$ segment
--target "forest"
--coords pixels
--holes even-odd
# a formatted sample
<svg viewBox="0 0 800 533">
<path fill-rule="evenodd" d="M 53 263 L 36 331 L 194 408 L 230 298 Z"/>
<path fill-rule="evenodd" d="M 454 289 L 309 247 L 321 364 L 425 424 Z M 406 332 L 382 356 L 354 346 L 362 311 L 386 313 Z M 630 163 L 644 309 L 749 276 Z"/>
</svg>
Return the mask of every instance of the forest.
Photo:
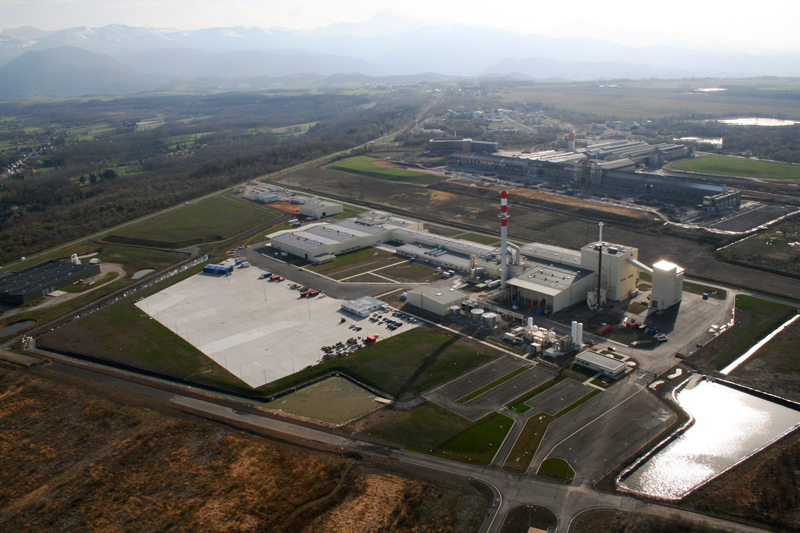
<svg viewBox="0 0 800 533">
<path fill-rule="evenodd" d="M 224 95 L 131 97 L 106 100 L 0 103 L 0 163 L 5 167 L 23 159 L 25 163 L 1 175 L 0 188 L 0 264 L 246 180 L 353 147 L 401 128 L 414 118 L 426 99 L 414 96 L 370 98 L 365 96 L 333 94 L 298 94 L 294 95 L 229 93 Z M 304 128 L 285 128 L 299 124 L 310 125 Z"/>
</svg>

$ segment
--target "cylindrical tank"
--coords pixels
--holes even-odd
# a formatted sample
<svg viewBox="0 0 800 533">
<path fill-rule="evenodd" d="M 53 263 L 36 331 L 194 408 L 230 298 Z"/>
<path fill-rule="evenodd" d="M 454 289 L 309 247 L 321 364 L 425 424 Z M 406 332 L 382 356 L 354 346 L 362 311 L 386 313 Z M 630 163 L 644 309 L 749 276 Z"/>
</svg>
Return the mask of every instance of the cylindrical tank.
<svg viewBox="0 0 800 533">
<path fill-rule="evenodd" d="M 581 346 L 582 346 L 583 342 L 583 323 L 578 323 L 577 328 L 577 333 L 575 341 L 576 345 Z"/>
<path fill-rule="evenodd" d="M 475 308 L 470 311 L 470 319 L 472 324 L 481 324 L 481 318 L 484 313 L 484 310 L 479 308 Z"/>
<path fill-rule="evenodd" d="M 456 305 L 454 305 L 449 308 L 451 317 L 458 317 L 460 314 L 460 306 Z"/>
<path fill-rule="evenodd" d="M 529 329 L 533 329 L 534 325 L 533 324 L 533 317 L 528 317 L 527 320 L 527 326 Z"/>
<path fill-rule="evenodd" d="M 481 318 L 482 322 L 482 327 L 492 329 L 497 326 L 498 318 L 498 314 L 491 312 L 486 313 L 482 314 Z"/>
<path fill-rule="evenodd" d="M 548 338 L 551 342 L 555 340 L 556 338 L 556 334 L 554 331 L 550 331 L 548 334 Z"/>
</svg>

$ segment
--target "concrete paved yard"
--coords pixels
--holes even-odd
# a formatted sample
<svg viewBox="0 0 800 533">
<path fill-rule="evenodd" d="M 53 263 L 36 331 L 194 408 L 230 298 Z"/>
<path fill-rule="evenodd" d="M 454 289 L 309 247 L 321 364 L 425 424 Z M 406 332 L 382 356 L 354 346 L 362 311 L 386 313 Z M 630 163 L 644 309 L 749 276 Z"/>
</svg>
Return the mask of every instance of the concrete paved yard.
<svg viewBox="0 0 800 533">
<path fill-rule="evenodd" d="M 499 410 L 507 403 L 548 380 L 554 377 L 553 373 L 543 368 L 536 366 L 531 366 L 529 362 L 510 356 L 504 356 L 425 395 L 426 398 L 471 420 L 477 420 L 494 411 Z M 527 371 L 505 382 L 464 404 L 459 404 L 455 401 L 522 366 L 530 366 Z"/>
<path fill-rule="evenodd" d="M 227 278 L 200 273 L 135 304 L 142 310 L 196 347 L 209 357 L 254 388 L 291 374 L 321 360 L 323 353 L 320 348 L 353 338 L 377 335 L 382 339 L 411 329 L 414 325 L 406 324 L 393 331 L 340 310 L 343 301 L 328 297 L 301 299 L 298 291 L 288 289 L 291 281 L 273 282 L 257 279 L 263 270 L 253 267 L 237 269 Z M 359 333 L 350 328 L 354 323 L 364 328 Z M 346 318 L 347 322 L 340 324 L 341 318 Z"/>
<path fill-rule="evenodd" d="M 554 415 L 595 389 L 572 379 L 566 379 L 547 390 L 527 401 L 525 404 L 532 408 L 531 411 L 537 413 L 542 411 L 548 414 Z"/>
</svg>

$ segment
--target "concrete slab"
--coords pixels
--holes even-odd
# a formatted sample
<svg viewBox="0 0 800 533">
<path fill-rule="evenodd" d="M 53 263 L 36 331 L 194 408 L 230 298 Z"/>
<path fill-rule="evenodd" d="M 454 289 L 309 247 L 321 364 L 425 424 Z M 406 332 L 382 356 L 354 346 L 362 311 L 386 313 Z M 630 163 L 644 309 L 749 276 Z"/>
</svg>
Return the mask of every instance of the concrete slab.
<svg viewBox="0 0 800 533">
<path fill-rule="evenodd" d="M 255 267 L 243 269 L 238 267 L 229 277 L 198 274 L 137 303 L 138 307 L 254 388 L 291 374 L 320 361 L 323 354 L 321 348 L 354 338 L 378 335 L 381 340 L 414 328 L 408 323 L 393 331 L 340 310 L 343 301 L 329 297 L 300 298 L 298 291 L 289 289 L 290 281 L 272 282 L 257 279 L 263 271 Z M 359 333 L 349 328 L 352 324 L 364 328 Z"/>
<path fill-rule="evenodd" d="M 551 415 L 554 415 L 595 389 L 587 386 L 580 382 L 570 379 L 566 379 L 538 395 L 526 402 L 533 412 L 544 412 Z"/>
<path fill-rule="evenodd" d="M 526 371 L 464 404 L 457 404 L 456 400 L 512 371 L 516 368 L 530 363 L 510 356 L 505 356 L 462 377 L 441 388 L 437 389 L 426 395 L 426 398 L 440 405 L 472 420 L 477 420 L 494 411 L 499 410 L 507 403 L 555 376 L 552 372 L 537 366 L 533 366 Z"/>
</svg>

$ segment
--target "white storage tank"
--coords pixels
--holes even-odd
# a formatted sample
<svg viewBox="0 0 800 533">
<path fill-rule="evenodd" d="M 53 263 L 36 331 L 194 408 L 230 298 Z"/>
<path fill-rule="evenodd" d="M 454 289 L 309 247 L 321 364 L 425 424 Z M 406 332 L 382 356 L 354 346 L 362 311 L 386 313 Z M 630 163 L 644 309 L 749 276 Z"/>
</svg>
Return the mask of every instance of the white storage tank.
<svg viewBox="0 0 800 533">
<path fill-rule="evenodd" d="M 471 323 L 477 325 L 481 324 L 481 318 L 484 313 L 484 310 L 479 308 L 475 308 L 470 311 L 470 315 Z"/>
<path fill-rule="evenodd" d="M 492 329 L 496 327 L 498 322 L 498 314 L 491 312 L 482 314 L 481 318 L 482 322 L 482 326 L 485 328 Z"/>
<path fill-rule="evenodd" d="M 456 305 L 454 305 L 449 308 L 451 317 L 458 317 L 460 314 L 460 306 Z"/>
</svg>

